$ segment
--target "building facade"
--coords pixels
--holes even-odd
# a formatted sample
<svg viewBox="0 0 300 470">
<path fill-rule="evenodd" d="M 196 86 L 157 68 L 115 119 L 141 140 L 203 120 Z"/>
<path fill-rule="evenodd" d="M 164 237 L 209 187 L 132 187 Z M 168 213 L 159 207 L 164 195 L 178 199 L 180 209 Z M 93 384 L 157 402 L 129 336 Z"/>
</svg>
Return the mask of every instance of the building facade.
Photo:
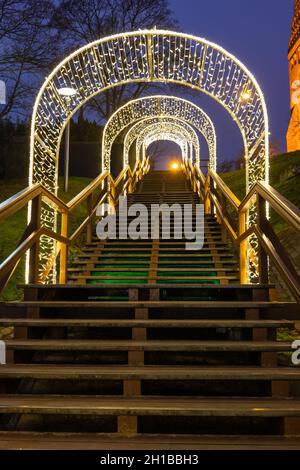
<svg viewBox="0 0 300 470">
<path fill-rule="evenodd" d="M 292 30 L 289 44 L 288 55 L 289 64 L 290 86 L 290 98 L 291 116 L 287 134 L 287 148 L 289 152 L 295 151 L 300 149 L 300 0 L 294 0 L 294 15 L 292 25 Z"/>
</svg>

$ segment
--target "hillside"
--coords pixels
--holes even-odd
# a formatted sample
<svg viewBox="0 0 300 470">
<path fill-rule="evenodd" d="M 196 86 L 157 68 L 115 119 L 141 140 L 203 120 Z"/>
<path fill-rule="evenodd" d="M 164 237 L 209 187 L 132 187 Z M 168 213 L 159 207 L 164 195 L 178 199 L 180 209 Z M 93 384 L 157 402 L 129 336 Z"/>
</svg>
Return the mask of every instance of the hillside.
<svg viewBox="0 0 300 470">
<path fill-rule="evenodd" d="M 300 207 L 300 151 L 297 152 L 282 154 L 272 157 L 270 161 L 270 184 L 278 191 L 297 206 Z M 245 194 L 245 169 L 221 174 L 222 177 L 227 184 L 241 200 Z"/>
</svg>

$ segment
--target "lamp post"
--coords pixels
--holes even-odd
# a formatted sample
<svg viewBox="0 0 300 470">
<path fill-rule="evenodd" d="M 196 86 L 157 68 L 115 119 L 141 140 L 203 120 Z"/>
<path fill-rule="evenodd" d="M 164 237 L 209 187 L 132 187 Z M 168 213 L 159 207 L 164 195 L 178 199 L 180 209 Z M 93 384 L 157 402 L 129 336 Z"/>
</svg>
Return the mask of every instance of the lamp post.
<svg viewBox="0 0 300 470">
<path fill-rule="evenodd" d="M 69 173 L 69 163 L 70 135 L 70 120 L 68 120 L 65 130 L 65 139 L 64 162 L 64 191 L 66 192 L 68 191 Z M 65 98 L 65 99 L 68 109 L 70 104 L 71 98 L 72 97 L 77 93 L 76 90 L 70 87 L 66 87 L 58 89 L 58 93 Z"/>
</svg>

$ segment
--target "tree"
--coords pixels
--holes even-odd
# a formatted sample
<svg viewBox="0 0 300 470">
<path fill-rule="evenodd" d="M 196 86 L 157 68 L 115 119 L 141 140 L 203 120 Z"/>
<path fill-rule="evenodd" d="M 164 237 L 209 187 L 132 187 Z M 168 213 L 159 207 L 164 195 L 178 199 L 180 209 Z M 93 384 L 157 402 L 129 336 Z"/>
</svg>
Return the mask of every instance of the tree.
<svg viewBox="0 0 300 470">
<path fill-rule="evenodd" d="M 154 27 L 161 28 L 173 28 L 176 24 L 168 5 L 168 0 L 62 0 L 58 5 L 53 16 L 51 26 L 58 30 L 60 37 L 60 44 L 64 44 L 65 54 L 87 43 L 108 35 L 141 29 L 146 29 Z M 93 109 L 101 119 L 107 120 L 115 110 L 130 99 L 138 98 L 149 85 L 141 83 L 136 85 L 121 86 L 105 91 L 89 102 L 89 107 Z"/>
<path fill-rule="evenodd" d="M 53 11 L 54 6 L 52 0 L 0 0 L 0 79 L 5 82 L 7 91 L 6 94 L 7 97 L 5 105 L 0 105 L 0 119 L 14 111 L 19 115 L 27 116 L 26 104 L 30 110 L 33 96 L 36 92 L 38 79 L 41 78 L 41 70 L 45 71 L 53 61 L 55 52 L 55 45 L 51 38 L 53 32 L 49 25 L 49 19 Z"/>
<path fill-rule="evenodd" d="M 274 156 L 282 153 L 282 147 L 280 142 L 279 139 L 273 139 L 271 140 L 270 141 L 270 157 L 272 157 Z"/>
</svg>

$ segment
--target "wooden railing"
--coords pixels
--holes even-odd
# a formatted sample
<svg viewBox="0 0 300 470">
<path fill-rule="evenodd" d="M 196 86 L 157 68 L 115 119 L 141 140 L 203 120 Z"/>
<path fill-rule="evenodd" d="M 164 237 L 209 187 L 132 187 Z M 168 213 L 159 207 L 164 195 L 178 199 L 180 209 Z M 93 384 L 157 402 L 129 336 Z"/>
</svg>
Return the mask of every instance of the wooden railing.
<svg viewBox="0 0 300 470">
<path fill-rule="evenodd" d="M 12 216 L 29 204 L 31 205 L 31 219 L 26 228 L 17 247 L 0 265 L 0 293 L 5 288 L 23 256 L 29 251 L 29 283 L 42 283 L 46 281 L 55 263 L 59 260 L 59 283 L 67 283 L 67 263 L 69 246 L 86 230 L 86 239 L 88 243 L 92 240 L 93 226 L 93 219 L 99 205 L 106 202 L 116 206 L 119 195 L 132 192 L 137 183 L 149 170 L 149 159 L 138 161 L 133 171 L 127 165 L 115 180 L 108 171 L 104 171 L 76 196 L 70 202 L 66 203 L 39 184 L 26 188 L 0 204 L 0 223 Z M 52 206 L 61 217 L 58 232 L 41 226 L 41 208 L 44 201 Z M 47 264 L 40 273 L 39 252 L 40 239 L 43 235 L 56 241 L 54 250 Z M 86 217 L 73 233 L 69 235 L 69 223 L 70 217 L 74 210 L 85 203 L 86 205 Z"/>
<path fill-rule="evenodd" d="M 239 254 L 240 282 L 244 284 L 248 283 L 248 261 L 247 256 L 251 255 L 247 250 L 249 238 L 255 235 L 258 243 L 258 271 L 260 283 L 269 283 L 269 260 L 270 259 L 294 298 L 300 303 L 300 277 L 289 255 L 277 236 L 267 216 L 267 206 L 275 212 L 293 231 L 300 241 L 300 210 L 272 187 L 264 182 L 257 182 L 241 202 L 221 178 L 210 169 L 205 177 L 199 167 L 187 162 L 184 166 L 184 170 L 190 181 L 194 191 L 198 193 L 203 201 L 206 214 L 215 213 L 222 227 L 222 239 L 229 235 Z M 256 214 L 255 222 L 248 226 L 249 210 L 255 210 Z"/>
</svg>

